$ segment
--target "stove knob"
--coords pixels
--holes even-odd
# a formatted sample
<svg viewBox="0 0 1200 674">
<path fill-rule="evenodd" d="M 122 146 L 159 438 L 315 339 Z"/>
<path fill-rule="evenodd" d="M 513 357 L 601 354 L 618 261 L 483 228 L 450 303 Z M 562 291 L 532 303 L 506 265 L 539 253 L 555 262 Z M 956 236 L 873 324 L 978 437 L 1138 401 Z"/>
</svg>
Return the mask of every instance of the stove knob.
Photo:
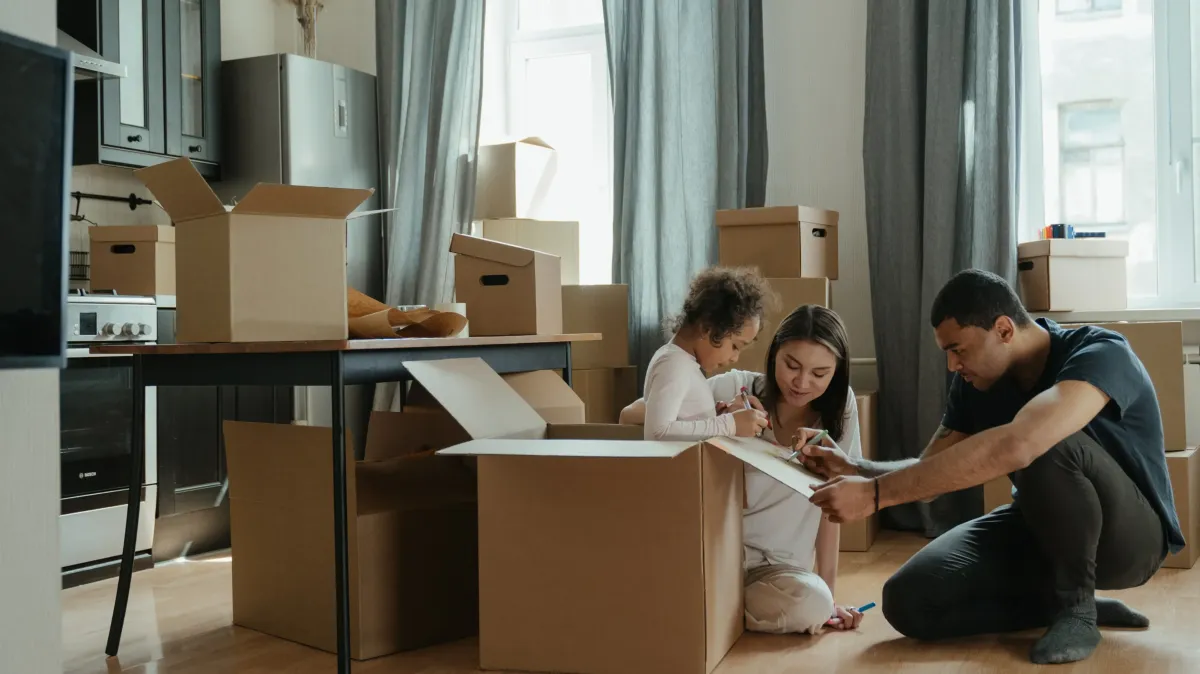
<svg viewBox="0 0 1200 674">
<path fill-rule="evenodd" d="M 146 336 L 150 335 L 152 330 L 151 326 L 143 323 L 139 323 L 138 326 L 139 330 L 137 334 L 141 336 Z"/>
<path fill-rule="evenodd" d="M 100 331 L 100 335 L 105 336 L 114 336 L 117 332 L 115 324 L 111 323 L 106 323 L 101 327 Z"/>
<path fill-rule="evenodd" d="M 126 323 L 122 326 L 121 335 L 129 337 L 136 336 L 140 334 L 139 324 L 131 323 Z"/>
</svg>

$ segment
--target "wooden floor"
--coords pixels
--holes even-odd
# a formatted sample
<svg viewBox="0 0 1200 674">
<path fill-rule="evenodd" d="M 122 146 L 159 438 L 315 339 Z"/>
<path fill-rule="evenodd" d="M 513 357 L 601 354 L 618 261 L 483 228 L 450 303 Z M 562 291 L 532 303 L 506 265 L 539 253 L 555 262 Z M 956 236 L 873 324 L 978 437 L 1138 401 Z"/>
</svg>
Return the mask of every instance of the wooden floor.
<svg viewBox="0 0 1200 674">
<path fill-rule="evenodd" d="M 215 554 L 203 559 L 171 564 L 136 574 L 120 659 L 106 660 L 103 651 L 116 581 L 108 581 L 63 591 L 66 674 L 185 674 L 281 672 L 322 674 L 335 671 L 334 656 L 231 625 L 229 557 Z M 755 674 L 767 672 L 908 672 L 925 674 L 1022 671 L 1040 669 L 1028 664 L 1027 653 L 1037 632 L 973 639 L 934 645 L 913 642 L 900 637 L 874 609 L 857 632 L 783 637 L 746 634 L 720 665 L 716 674 Z M 1114 594 L 1149 615 L 1153 626 L 1147 631 L 1107 631 L 1097 653 L 1087 662 L 1053 668 L 1054 672 L 1131 673 L 1200 672 L 1200 566 L 1188 571 L 1164 569 L 1145 587 Z M 843 553 L 838 592 L 841 603 L 877 602 L 879 589 L 887 576 L 925 542 L 914 535 L 885 532 L 869 553 Z M 361 674 L 465 674 L 478 672 L 475 642 L 471 641 L 355 664 L 354 671 Z"/>
</svg>

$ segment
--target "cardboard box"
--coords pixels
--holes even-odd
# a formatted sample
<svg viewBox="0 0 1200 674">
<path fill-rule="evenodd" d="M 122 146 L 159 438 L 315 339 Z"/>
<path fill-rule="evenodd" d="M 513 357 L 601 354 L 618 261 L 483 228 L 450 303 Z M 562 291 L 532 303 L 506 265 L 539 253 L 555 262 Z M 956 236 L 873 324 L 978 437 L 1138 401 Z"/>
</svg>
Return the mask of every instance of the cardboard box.
<svg viewBox="0 0 1200 674">
<path fill-rule="evenodd" d="M 877 417 L 876 413 L 877 393 L 872 391 L 859 393 L 855 398 L 858 407 L 860 441 L 864 459 L 871 460 L 877 459 Z M 839 550 L 845 551 L 867 552 L 877 537 L 880 527 L 879 515 L 875 514 L 863 520 L 841 525 Z"/>
<path fill-rule="evenodd" d="M 770 446 L 762 440 L 721 438 L 701 443 L 641 442 L 643 429 L 637 426 L 549 425 L 479 358 L 405 363 L 410 372 L 476 439 L 438 454 L 478 457 L 480 596 L 480 653 L 482 669 L 600 674 L 706 674 L 715 668 L 743 631 L 742 476 L 744 461 L 802 493 L 814 483 L 771 454 Z"/>
<path fill-rule="evenodd" d="M 1159 403 L 1163 425 L 1165 450 L 1187 450 L 1187 412 L 1185 403 L 1184 364 L 1182 322 L 1175 321 L 1131 323 L 1127 322 L 1097 323 L 1093 325 L 1120 333 L 1124 336 L 1149 373 Z M 1078 324 L 1068 324 L 1063 327 L 1078 327 Z"/>
<path fill-rule="evenodd" d="M 455 254 L 455 283 L 456 301 L 465 303 L 472 336 L 533 335 L 550 335 L 563 333 L 562 298 L 559 258 L 526 248 L 454 233 L 449 251 Z"/>
<path fill-rule="evenodd" d="M 1106 239 L 1049 239 L 1018 244 L 1018 282 L 1022 302 L 1028 311 L 1066 311 L 1119 310 L 1127 308 L 1126 259 L 1128 252 L 1128 242 Z"/>
<path fill-rule="evenodd" d="M 718 210 L 715 217 L 718 230 L 719 263 L 724 266 L 740 266 L 757 267 L 762 276 L 773 278 L 838 278 L 838 212 L 803 206 L 779 206 L 775 207 Z"/>
<path fill-rule="evenodd" d="M 571 387 L 575 393 L 584 402 L 587 423 L 608 424 L 618 424 L 621 409 L 638 399 L 638 369 L 634 365 L 620 368 L 580 369 L 573 370 Z"/>
<path fill-rule="evenodd" d="M 363 660 L 471 636 L 477 632 L 477 522 L 474 475 L 462 462 L 426 454 L 381 462 L 347 462 L 351 635 L 351 656 Z M 323 427 L 226 421 L 224 427 L 229 472 L 234 624 L 331 652 L 336 647 L 331 444 L 331 428 Z"/>
<path fill-rule="evenodd" d="M 566 334 L 600 333 L 603 340 L 596 342 L 580 342 L 572 345 L 572 366 L 579 369 L 618 368 L 630 365 L 629 334 L 629 285 L 571 285 L 562 287 L 563 329 Z"/>
<path fill-rule="evenodd" d="M 574 285 L 579 283 L 580 255 L 579 222 L 547 221 L 524 219 L 490 219 L 472 223 L 472 234 L 482 238 L 512 244 L 560 257 L 560 275 L 562 285 Z"/>
<path fill-rule="evenodd" d="M 768 278 L 767 281 L 771 288 L 778 296 L 779 301 L 775 308 L 768 311 L 755 341 L 739 354 L 738 362 L 716 373 L 736 369 L 764 373 L 766 368 L 766 359 L 775 332 L 783 319 L 800 306 L 811 304 L 830 307 L 830 283 L 828 279 L 820 278 Z"/>
<path fill-rule="evenodd" d="M 1177 513 L 1186 544 L 1183 550 L 1178 553 L 1168 555 L 1163 565 L 1169 568 L 1191 569 L 1200 557 L 1200 458 L 1198 449 L 1193 449 L 1167 452 L 1167 464 Z"/>
<path fill-rule="evenodd" d="M 1200 365 L 1189 363 L 1184 365 L 1184 383 L 1185 425 L 1186 447 L 1200 447 Z"/>
<path fill-rule="evenodd" d="M 182 342 L 216 342 L 345 340 L 348 335 L 346 267 L 346 219 L 374 190 L 258 184 L 229 212 L 186 157 L 134 171 L 175 222 L 176 237 L 177 341 Z"/>
<path fill-rule="evenodd" d="M 571 394 L 572 387 L 567 384 L 558 371 L 534 371 L 530 372 L 502 375 L 502 379 L 530 406 L 537 411 L 540 417 L 548 424 L 581 424 L 592 421 L 586 418 L 584 401 Z"/>
<path fill-rule="evenodd" d="M 988 482 L 983 485 L 984 513 L 990 512 L 996 508 L 1006 504 L 1012 503 L 1012 482 L 1008 476 L 1002 476 Z"/>
<path fill-rule="evenodd" d="M 166 226 L 143 225 L 139 226 L 94 226 L 88 228 L 90 243 L 90 286 L 93 291 L 114 290 L 121 295 L 155 296 L 176 294 L 176 240 L 174 227 Z"/>
<path fill-rule="evenodd" d="M 538 137 L 529 137 L 512 142 L 487 145 L 478 147 L 474 220 L 507 218 L 537 218 L 545 216 L 557 166 L 556 151 L 547 143 Z"/>
<path fill-rule="evenodd" d="M 402 413 L 383 411 L 371 411 L 363 459 L 369 462 L 385 461 L 439 450 L 467 441 L 470 437 L 455 420 L 443 410 L 407 406 Z"/>
</svg>

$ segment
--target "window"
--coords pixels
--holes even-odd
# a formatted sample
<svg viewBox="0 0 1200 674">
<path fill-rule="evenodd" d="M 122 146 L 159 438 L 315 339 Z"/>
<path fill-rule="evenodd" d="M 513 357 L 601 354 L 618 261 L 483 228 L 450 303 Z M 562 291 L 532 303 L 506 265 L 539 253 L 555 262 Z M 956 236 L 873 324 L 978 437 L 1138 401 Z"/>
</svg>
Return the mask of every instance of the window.
<svg viewBox="0 0 1200 674">
<path fill-rule="evenodd" d="M 1122 10 L 1122 0 L 1056 0 L 1057 4 L 1057 13 L 1062 15 L 1077 14 L 1083 14 L 1095 12 L 1118 11 Z"/>
<path fill-rule="evenodd" d="M 485 37 L 485 62 L 480 143 L 532 136 L 540 137 L 557 150 L 558 163 L 546 218 L 580 222 L 580 283 L 611 283 L 612 221 L 612 118 L 602 0 L 489 0 Z"/>
<path fill-rule="evenodd" d="M 1200 6 L 1193 12 L 1190 0 L 1022 0 L 1022 43 L 1020 241 L 1033 240 L 1043 225 L 1062 222 L 1129 242 L 1128 287 L 1131 307 L 1200 306 L 1200 247 L 1192 195 L 1200 191 L 1193 167 L 1200 158 L 1200 105 L 1193 103 L 1200 90 Z"/>
<path fill-rule="evenodd" d="M 1120 106 L 1113 104 L 1060 104 L 1059 121 L 1059 165 L 1060 171 L 1061 221 L 1076 224 L 1099 225 L 1108 232 L 1124 231 L 1124 142 Z"/>
</svg>

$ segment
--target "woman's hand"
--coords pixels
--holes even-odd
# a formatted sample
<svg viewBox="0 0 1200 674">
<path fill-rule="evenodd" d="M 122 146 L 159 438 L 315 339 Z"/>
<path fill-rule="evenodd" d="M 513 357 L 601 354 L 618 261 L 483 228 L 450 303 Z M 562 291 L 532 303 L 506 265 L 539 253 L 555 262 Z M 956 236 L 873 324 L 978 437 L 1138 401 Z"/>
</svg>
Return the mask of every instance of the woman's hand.
<svg viewBox="0 0 1200 674">
<path fill-rule="evenodd" d="M 827 436 L 815 445 L 809 445 L 810 440 L 822 432 L 820 429 L 802 428 L 797 430 L 793 436 L 792 447 L 801 451 L 797 458 L 805 468 L 827 479 L 843 475 L 857 475 L 857 469 L 851 460 L 840 448 L 833 439 Z"/>
<path fill-rule="evenodd" d="M 739 437 L 757 437 L 768 426 L 768 422 L 766 413 L 757 409 L 739 409 L 732 412 L 733 417 L 735 421 L 735 435 Z"/>
<path fill-rule="evenodd" d="M 833 617 L 826 624 L 833 629 L 843 631 L 854 630 L 860 625 L 863 618 L 863 614 L 853 607 L 847 606 L 844 607 L 835 605 Z"/>
</svg>

